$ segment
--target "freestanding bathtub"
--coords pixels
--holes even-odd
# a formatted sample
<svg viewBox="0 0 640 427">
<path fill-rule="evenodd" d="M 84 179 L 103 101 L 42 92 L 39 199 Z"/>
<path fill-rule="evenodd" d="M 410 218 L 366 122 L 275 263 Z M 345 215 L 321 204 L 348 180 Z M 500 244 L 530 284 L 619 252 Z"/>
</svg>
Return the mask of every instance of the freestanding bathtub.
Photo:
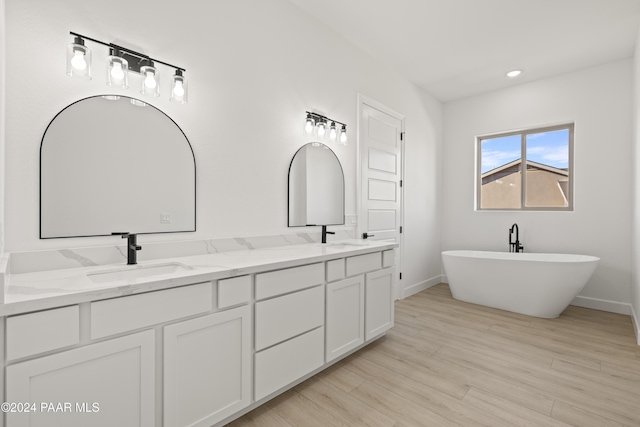
<svg viewBox="0 0 640 427">
<path fill-rule="evenodd" d="M 537 317 L 550 318 L 558 317 L 561 313 L 581 291 L 595 270 L 600 258 L 591 256 L 563 254 L 491 252 L 486 251 L 452 250 L 442 252 L 444 267 L 452 294 L 455 299 Z"/>
</svg>

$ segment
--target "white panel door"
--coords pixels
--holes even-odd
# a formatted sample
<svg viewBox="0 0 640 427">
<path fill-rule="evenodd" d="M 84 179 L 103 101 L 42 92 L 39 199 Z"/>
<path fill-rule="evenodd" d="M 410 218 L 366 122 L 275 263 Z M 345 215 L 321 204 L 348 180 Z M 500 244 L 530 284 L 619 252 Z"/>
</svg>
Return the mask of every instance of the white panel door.
<svg viewBox="0 0 640 427">
<path fill-rule="evenodd" d="M 401 187 L 403 156 L 403 116 L 377 102 L 360 95 L 359 100 L 359 111 L 358 138 L 360 162 L 359 230 L 362 237 L 371 239 L 395 242 L 400 245 L 400 249 L 395 251 L 396 255 L 395 265 L 399 268 L 401 264 L 402 245 L 400 229 L 402 225 L 402 185 Z M 400 295 L 399 277 L 394 282 L 396 296 Z"/>
<path fill-rule="evenodd" d="M 164 332 L 164 427 L 191 426 L 209 427 L 249 405 L 251 396 L 251 309 L 249 305 L 166 326 Z"/>
<path fill-rule="evenodd" d="M 151 427 L 156 425 L 155 418 L 155 332 L 150 330 L 11 365 L 6 368 L 6 398 L 8 402 L 24 403 L 29 401 L 37 406 L 30 412 L 10 412 L 6 414 L 7 427 L 50 427 L 54 426 L 75 427 Z"/>
<path fill-rule="evenodd" d="M 364 276 L 360 275 L 342 281 L 326 284 L 326 363 L 364 343 Z"/>
<path fill-rule="evenodd" d="M 366 274 L 365 295 L 365 340 L 369 340 L 380 335 L 390 328 L 394 326 L 394 309 L 393 288 L 394 268 L 388 268 L 382 270 Z"/>
</svg>

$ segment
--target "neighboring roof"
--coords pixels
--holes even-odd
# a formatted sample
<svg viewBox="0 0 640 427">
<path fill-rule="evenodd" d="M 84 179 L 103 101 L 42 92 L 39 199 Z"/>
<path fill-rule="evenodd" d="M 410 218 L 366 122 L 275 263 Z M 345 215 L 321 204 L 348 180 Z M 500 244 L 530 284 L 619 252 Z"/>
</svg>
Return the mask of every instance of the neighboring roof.
<svg viewBox="0 0 640 427">
<path fill-rule="evenodd" d="M 564 176 L 568 176 L 569 174 L 568 170 L 559 168 L 528 160 L 527 163 L 527 167 L 533 167 L 544 170 Z M 497 173 L 513 167 L 521 163 L 522 159 L 518 159 L 493 169 L 486 172 L 481 176 L 483 179 Z"/>
</svg>

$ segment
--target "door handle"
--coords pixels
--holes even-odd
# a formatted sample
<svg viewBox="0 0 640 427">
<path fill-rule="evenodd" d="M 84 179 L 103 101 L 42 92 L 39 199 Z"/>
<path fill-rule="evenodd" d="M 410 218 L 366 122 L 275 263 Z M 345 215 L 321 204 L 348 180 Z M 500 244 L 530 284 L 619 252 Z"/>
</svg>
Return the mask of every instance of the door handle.
<svg viewBox="0 0 640 427">
<path fill-rule="evenodd" d="M 366 233 L 368 232 L 364 232 L 362 235 L 363 239 L 366 239 L 370 237 L 375 237 L 375 235 L 371 234 Z"/>
</svg>

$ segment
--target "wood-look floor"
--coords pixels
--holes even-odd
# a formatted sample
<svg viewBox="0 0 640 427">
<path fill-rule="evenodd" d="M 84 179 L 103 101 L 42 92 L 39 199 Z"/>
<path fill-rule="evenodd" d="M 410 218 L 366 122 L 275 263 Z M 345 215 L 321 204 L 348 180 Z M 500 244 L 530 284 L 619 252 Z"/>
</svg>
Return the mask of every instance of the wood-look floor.
<svg viewBox="0 0 640 427">
<path fill-rule="evenodd" d="M 571 306 L 558 319 L 539 319 L 453 300 L 447 285 L 441 284 L 396 303 L 395 327 L 381 339 L 233 422 L 232 426 L 482 426 L 580 427 L 640 426 L 640 347 L 636 344 L 630 317 Z"/>
</svg>

